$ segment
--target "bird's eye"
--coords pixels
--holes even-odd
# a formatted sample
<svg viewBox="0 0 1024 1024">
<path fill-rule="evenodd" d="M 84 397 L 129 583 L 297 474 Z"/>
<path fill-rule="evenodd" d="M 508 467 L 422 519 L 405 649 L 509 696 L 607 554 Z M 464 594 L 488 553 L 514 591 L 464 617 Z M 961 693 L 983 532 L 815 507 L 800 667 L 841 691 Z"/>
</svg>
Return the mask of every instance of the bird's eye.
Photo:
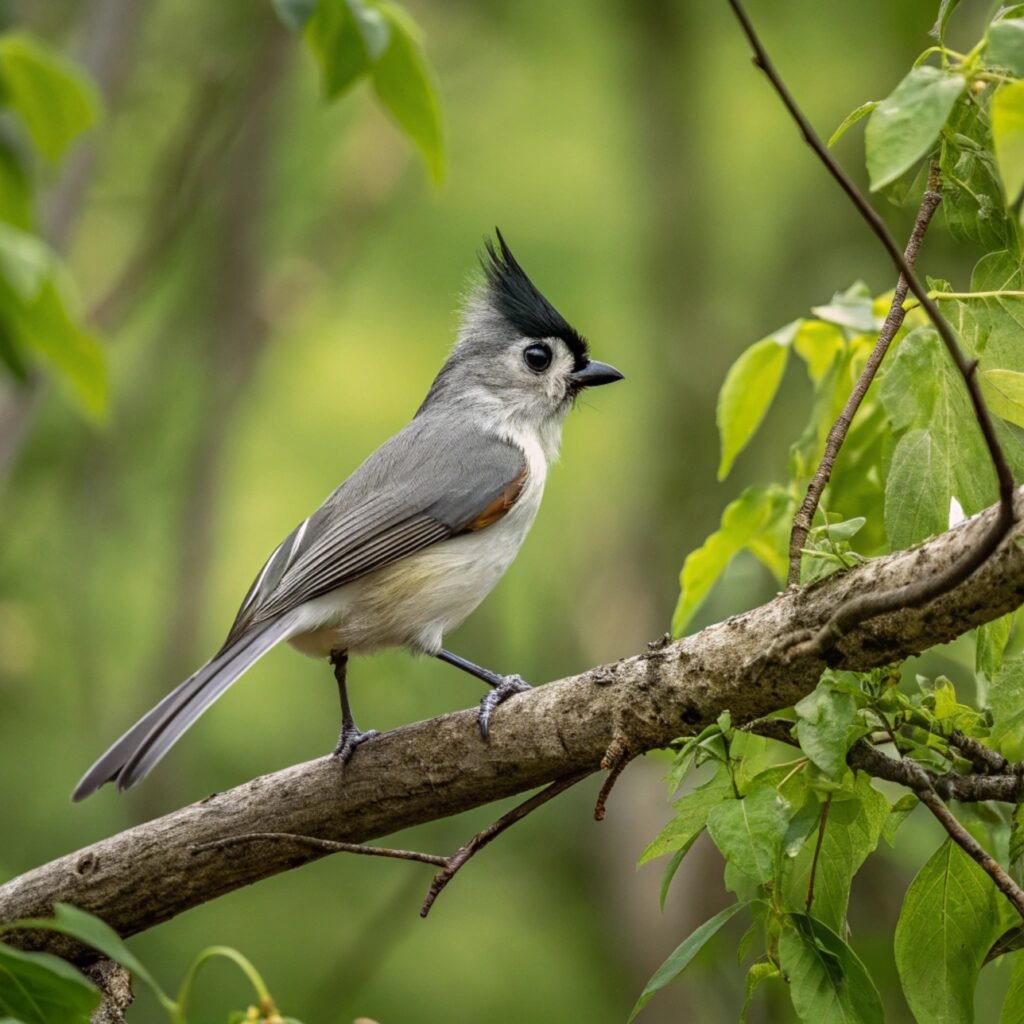
<svg viewBox="0 0 1024 1024">
<path fill-rule="evenodd" d="M 526 348 L 523 354 L 526 365 L 535 372 L 539 373 L 544 371 L 550 366 L 552 359 L 552 352 L 549 346 L 545 344 L 533 344 Z"/>
</svg>

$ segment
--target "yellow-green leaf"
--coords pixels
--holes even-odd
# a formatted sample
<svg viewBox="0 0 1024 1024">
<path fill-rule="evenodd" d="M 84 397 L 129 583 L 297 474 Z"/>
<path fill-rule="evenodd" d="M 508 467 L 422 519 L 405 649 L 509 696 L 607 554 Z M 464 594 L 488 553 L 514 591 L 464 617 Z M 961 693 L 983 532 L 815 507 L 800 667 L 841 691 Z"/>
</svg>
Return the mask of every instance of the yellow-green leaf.
<svg viewBox="0 0 1024 1024">
<path fill-rule="evenodd" d="M 1018 81 L 1005 86 L 996 93 L 990 106 L 991 128 L 996 160 L 1007 203 L 1012 206 L 1018 201 L 1024 188 L 1024 81 Z"/>
<path fill-rule="evenodd" d="M 984 370 L 980 375 L 980 379 L 983 395 L 991 411 L 997 415 L 1019 426 L 1024 426 L 1024 373 L 1003 369 Z"/>
<path fill-rule="evenodd" d="M 786 365 L 791 344 L 801 322 L 795 321 L 748 348 L 734 363 L 727 374 L 719 395 L 716 414 L 722 449 L 717 479 L 723 480 L 728 474 L 736 458 L 749 441 L 764 417 L 776 393 Z"/>
<path fill-rule="evenodd" d="M 789 507 L 785 493 L 778 489 L 748 488 L 724 509 L 719 529 L 709 536 L 701 547 L 690 553 L 684 563 L 680 576 L 681 593 L 673 616 L 672 627 L 674 635 L 681 636 L 693 616 L 733 557 L 745 547 L 755 548 L 757 539 L 770 529 L 776 521 L 787 513 Z M 763 562 L 767 562 L 766 551 L 753 551 Z M 777 555 L 775 561 L 784 566 L 784 555 Z"/>
<path fill-rule="evenodd" d="M 11 33 L 0 37 L 0 80 L 3 104 L 16 112 L 24 124 L 35 145 L 46 158 L 52 161 L 58 160 L 73 140 L 95 122 L 100 106 L 98 94 L 90 79 L 74 64 L 41 43 L 22 33 Z"/>
</svg>

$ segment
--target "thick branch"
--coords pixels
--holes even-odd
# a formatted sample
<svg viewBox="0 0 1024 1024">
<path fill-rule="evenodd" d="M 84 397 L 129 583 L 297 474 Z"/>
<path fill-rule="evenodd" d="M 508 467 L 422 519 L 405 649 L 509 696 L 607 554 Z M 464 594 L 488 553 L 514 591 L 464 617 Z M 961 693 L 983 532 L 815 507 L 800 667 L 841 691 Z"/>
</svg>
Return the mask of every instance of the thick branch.
<svg viewBox="0 0 1024 1024">
<path fill-rule="evenodd" d="M 519 793 L 598 765 L 613 742 L 640 754 L 712 722 L 726 708 L 740 724 L 791 705 L 815 687 L 825 661 L 784 651 L 774 658 L 762 656 L 776 640 L 825 623 L 842 604 L 863 593 L 898 588 L 956 562 L 992 529 L 996 507 L 913 549 L 880 558 L 801 590 L 788 591 L 765 605 L 680 640 L 515 697 L 496 714 L 489 745 L 480 742 L 473 709 L 402 728 L 365 744 L 344 771 L 328 756 L 266 776 L 110 838 L 38 868 L 0 887 L 0 921 L 48 914 L 55 901 L 65 900 L 103 917 L 124 936 L 134 934 L 225 893 L 326 855 L 316 844 L 241 844 L 196 851 L 194 847 L 251 832 L 290 832 L 340 842 L 363 842 Z M 905 658 L 1015 609 L 1024 599 L 1024 529 L 1018 525 L 969 581 L 928 602 L 871 619 L 840 638 L 829 660 L 851 670 L 863 670 Z M 25 935 L 21 941 L 66 950 L 55 936 Z M 1016 495 L 1018 516 L 1024 509 L 1023 490 Z"/>
</svg>

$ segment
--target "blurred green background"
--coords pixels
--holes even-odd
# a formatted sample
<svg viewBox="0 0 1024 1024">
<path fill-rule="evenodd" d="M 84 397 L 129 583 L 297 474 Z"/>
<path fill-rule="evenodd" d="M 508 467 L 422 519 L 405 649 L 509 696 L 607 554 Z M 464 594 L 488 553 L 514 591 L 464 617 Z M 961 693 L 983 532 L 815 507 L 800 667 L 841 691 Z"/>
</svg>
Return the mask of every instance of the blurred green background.
<svg viewBox="0 0 1024 1024">
<path fill-rule="evenodd" d="M 434 191 L 410 147 L 363 88 L 333 105 L 322 104 L 311 55 L 275 21 L 268 0 L 245 3 L 25 0 L 3 6 L 4 23 L 25 26 L 92 67 L 106 94 L 107 116 L 47 184 L 45 218 L 105 336 L 114 393 L 107 427 L 87 427 L 52 386 L 26 395 L 0 383 L 0 703 L 0 876 L 6 877 L 182 804 L 331 749 L 337 734 L 336 692 L 326 666 L 275 650 L 196 727 L 145 785 L 123 797 L 108 789 L 78 807 L 67 802 L 74 781 L 109 742 L 218 646 L 250 581 L 278 540 L 415 410 L 449 346 L 483 235 L 497 223 L 538 285 L 628 382 L 584 400 L 567 425 L 562 462 L 549 479 L 544 511 L 509 575 L 449 645 L 467 657 L 538 683 L 638 651 L 669 626 L 682 558 L 715 527 L 721 508 L 749 482 L 779 479 L 810 402 L 806 382 L 792 366 L 770 419 L 726 485 L 716 484 L 715 394 L 727 367 L 746 345 L 861 277 L 878 293 L 896 283 L 882 251 L 808 152 L 756 71 L 726 4 L 674 0 L 469 3 L 409 0 L 438 77 L 448 144 L 448 179 Z M 203 944 L 236 945 L 260 967 L 285 1013 L 323 1024 L 366 1015 L 380 1021 L 623 1021 L 646 978 L 686 933 L 726 901 L 717 854 L 702 841 L 680 871 L 663 915 L 656 904 L 662 865 L 633 866 L 668 814 L 657 755 L 628 770 L 599 826 L 590 817 L 596 782 L 544 808 L 471 863 L 423 922 L 416 913 L 430 873 L 412 864 L 337 856 L 211 903 L 132 941 L 168 986 Z M 824 135 L 856 104 L 887 94 L 928 40 L 935 0 L 760 3 L 750 7 L 782 72 Z M 394 653 L 356 661 L 350 675 L 359 724 L 383 729 L 475 703 L 474 683 L 441 664 Z M 903 833 L 899 866 L 886 851 L 854 883 L 853 944 L 870 963 L 894 1021 L 908 1020 L 888 950 L 903 888 L 937 841 L 937 827 L 915 817 Z M 730 930 L 682 981 L 649 1004 L 644 1020 L 734 1021 L 743 997 Z M 741 559 L 702 611 L 697 627 L 772 596 L 767 574 Z M 396 837 L 395 843 L 445 853 L 501 812 L 496 806 Z M 201 980 L 197 1001 L 210 1021 L 250 1001 L 244 984 L 224 967 Z M 923 269 L 965 286 L 974 255 L 937 229 L 927 242 Z M 988 4 L 964 2 L 949 42 L 972 41 Z M 860 130 L 837 147 L 843 162 L 863 181 Z M 761 1003 L 750 1020 L 787 1020 L 787 1010 Z M 884 212 L 900 238 L 910 229 L 907 211 Z M 163 1019 L 142 993 L 133 1019 Z"/>
</svg>

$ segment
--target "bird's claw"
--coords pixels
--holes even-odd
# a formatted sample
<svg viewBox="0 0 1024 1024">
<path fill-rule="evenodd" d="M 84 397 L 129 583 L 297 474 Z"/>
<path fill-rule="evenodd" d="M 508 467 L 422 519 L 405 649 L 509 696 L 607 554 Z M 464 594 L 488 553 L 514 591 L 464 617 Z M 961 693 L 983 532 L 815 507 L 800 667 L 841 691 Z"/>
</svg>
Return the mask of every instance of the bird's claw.
<svg viewBox="0 0 1024 1024">
<path fill-rule="evenodd" d="M 509 675 L 501 677 L 501 682 L 494 686 L 480 701 L 478 716 L 478 725 L 482 739 L 487 742 L 489 735 L 489 727 L 491 714 L 501 704 L 514 695 L 530 690 L 531 686 L 518 675 Z"/>
<path fill-rule="evenodd" d="M 337 746 L 333 752 L 333 756 L 337 757 L 342 765 L 346 765 L 353 755 L 357 747 L 366 741 L 379 735 L 378 731 L 373 729 L 362 731 L 353 725 L 344 727 L 340 735 Z"/>
</svg>

